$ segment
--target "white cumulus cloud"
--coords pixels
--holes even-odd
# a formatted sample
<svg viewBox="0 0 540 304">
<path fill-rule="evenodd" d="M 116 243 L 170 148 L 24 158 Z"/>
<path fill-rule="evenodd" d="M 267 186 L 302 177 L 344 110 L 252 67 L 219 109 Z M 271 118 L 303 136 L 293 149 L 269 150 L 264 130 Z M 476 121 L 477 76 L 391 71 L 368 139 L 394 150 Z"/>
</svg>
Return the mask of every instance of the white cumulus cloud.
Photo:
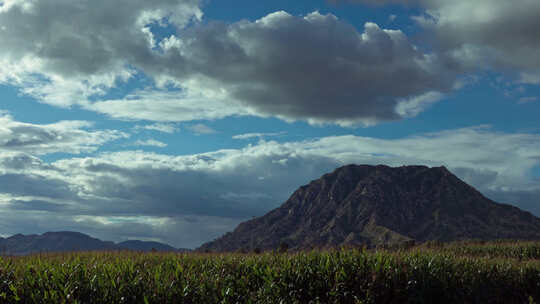
<svg viewBox="0 0 540 304">
<path fill-rule="evenodd" d="M 153 139 L 150 139 L 146 140 L 137 140 L 134 144 L 138 146 L 150 146 L 164 148 L 162 147 L 167 147 L 167 144 Z"/>
<path fill-rule="evenodd" d="M 159 132 L 172 134 L 178 131 L 179 129 L 175 124 L 159 123 L 153 123 L 155 124 L 141 125 L 137 125 L 133 128 L 136 130 L 146 130 L 155 131 Z"/>
<path fill-rule="evenodd" d="M 155 40 L 150 29 L 152 25 L 170 24 L 178 28 L 182 28 L 192 21 L 199 20 L 202 16 L 198 0 L 181 0 L 177 1 L 165 0 L 148 1 L 142 0 L 121 0 L 117 1 L 95 0 L 71 1 L 67 0 L 51 1 L 4 1 L 0 2 L 0 67 L 0 83 L 18 86 L 21 91 L 42 101 L 58 106 L 82 105 L 87 104 L 90 97 L 98 97 L 104 94 L 118 82 L 126 81 L 136 73 L 137 62 L 153 59 L 151 40 Z"/>
</svg>

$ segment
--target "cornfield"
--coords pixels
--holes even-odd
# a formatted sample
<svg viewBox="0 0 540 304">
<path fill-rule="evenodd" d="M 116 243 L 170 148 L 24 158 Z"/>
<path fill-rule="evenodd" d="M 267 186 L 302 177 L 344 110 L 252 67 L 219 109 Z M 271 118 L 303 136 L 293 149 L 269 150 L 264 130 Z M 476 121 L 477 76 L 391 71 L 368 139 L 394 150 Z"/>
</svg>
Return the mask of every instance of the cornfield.
<svg viewBox="0 0 540 304">
<path fill-rule="evenodd" d="M 259 254 L 165 253 L 97 252 L 42 254 L 20 257 L 0 257 L 0 303 L 303 303 L 535 303 L 540 300 L 540 242 L 514 242 L 464 243 L 446 244 L 432 243 L 406 249 L 370 249 L 348 248 L 287 253 L 267 252 Z"/>
</svg>

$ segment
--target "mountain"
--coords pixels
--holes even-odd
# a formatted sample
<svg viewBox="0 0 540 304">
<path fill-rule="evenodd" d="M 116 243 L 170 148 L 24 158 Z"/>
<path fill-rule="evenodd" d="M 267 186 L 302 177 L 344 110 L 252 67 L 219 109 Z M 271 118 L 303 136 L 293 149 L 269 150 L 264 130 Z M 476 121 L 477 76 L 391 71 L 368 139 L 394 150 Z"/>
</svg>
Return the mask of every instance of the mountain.
<svg viewBox="0 0 540 304">
<path fill-rule="evenodd" d="M 92 251 L 121 250 L 150 251 L 154 248 L 158 251 L 177 251 L 177 249 L 165 244 L 154 242 L 132 241 L 123 242 L 118 244 L 108 241 L 103 241 L 78 232 L 64 231 L 58 232 L 47 232 L 41 235 L 27 235 L 17 234 L 7 238 L 0 238 L 0 254 L 7 255 L 23 255 L 42 252 Z"/>
<path fill-rule="evenodd" d="M 3 254 L 16 255 L 20 255 L 39 252 L 81 251 L 104 250 L 110 250 L 117 249 L 116 245 L 112 242 L 105 242 L 81 233 L 75 232 L 64 231 L 60 232 L 48 232 L 41 235 L 27 235 L 17 234 L 0 241 L 0 252 Z"/>
<path fill-rule="evenodd" d="M 152 251 L 171 252 L 175 251 L 184 252 L 191 250 L 183 248 L 178 249 L 166 244 L 151 241 L 129 240 L 130 241 L 126 241 L 116 244 L 120 247 L 130 250 L 139 251 Z"/>
<path fill-rule="evenodd" d="M 397 167 L 360 165 L 350 165 L 339 168 L 296 190 L 284 204 L 261 217 L 241 223 L 236 229 L 213 241 L 202 245 L 198 250 L 225 251 L 258 248 L 262 250 L 275 249 L 283 243 L 294 249 L 348 245 L 372 245 L 393 244 L 410 241 L 422 242 L 430 240 L 449 241 L 467 239 L 540 239 L 540 219 L 513 206 L 494 202 L 455 176 L 444 167 L 408 166 Z"/>
</svg>

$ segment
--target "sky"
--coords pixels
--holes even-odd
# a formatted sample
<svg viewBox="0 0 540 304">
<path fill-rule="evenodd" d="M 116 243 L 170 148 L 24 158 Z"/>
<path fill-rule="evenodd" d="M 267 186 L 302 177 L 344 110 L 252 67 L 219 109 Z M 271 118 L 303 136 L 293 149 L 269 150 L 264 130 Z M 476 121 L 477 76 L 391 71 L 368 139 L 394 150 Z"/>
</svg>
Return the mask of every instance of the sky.
<svg viewBox="0 0 540 304">
<path fill-rule="evenodd" d="M 195 248 L 235 228 L 241 222 L 279 207 L 297 188 L 344 164 L 367 164 L 444 166 L 493 200 L 513 205 L 540 216 L 540 4 L 539 0 L 299 0 L 295 1 L 139 0 L 0 0 L 0 236 L 70 230 L 113 241 L 133 239 L 160 241 L 182 248 Z"/>
</svg>

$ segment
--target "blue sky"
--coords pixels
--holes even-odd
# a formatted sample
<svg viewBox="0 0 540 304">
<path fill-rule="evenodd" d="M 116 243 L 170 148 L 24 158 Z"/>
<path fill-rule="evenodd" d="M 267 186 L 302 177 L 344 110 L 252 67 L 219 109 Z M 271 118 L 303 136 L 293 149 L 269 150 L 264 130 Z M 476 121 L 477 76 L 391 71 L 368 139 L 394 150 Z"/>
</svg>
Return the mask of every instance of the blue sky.
<svg viewBox="0 0 540 304">
<path fill-rule="evenodd" d="M 298 187 L 339 166 L 350 163 L 367 164 L 445 166 L 492 199 L 515 205 L 540 216 L 540 38 L 537 34 L 540 3 L 536 1 L 462 0 L 380 0 L 286 1 L 143 0 L 101 1 L 50 1 L 0 0 L 0 210 L 0 236 L 61 230 L 75 230 L 108 240 L 144 239 L 167 242 L 175 246 L 193 248 L 234 228 L 240 221 L 263 214 L 281 204 Z"/>
</svg>

